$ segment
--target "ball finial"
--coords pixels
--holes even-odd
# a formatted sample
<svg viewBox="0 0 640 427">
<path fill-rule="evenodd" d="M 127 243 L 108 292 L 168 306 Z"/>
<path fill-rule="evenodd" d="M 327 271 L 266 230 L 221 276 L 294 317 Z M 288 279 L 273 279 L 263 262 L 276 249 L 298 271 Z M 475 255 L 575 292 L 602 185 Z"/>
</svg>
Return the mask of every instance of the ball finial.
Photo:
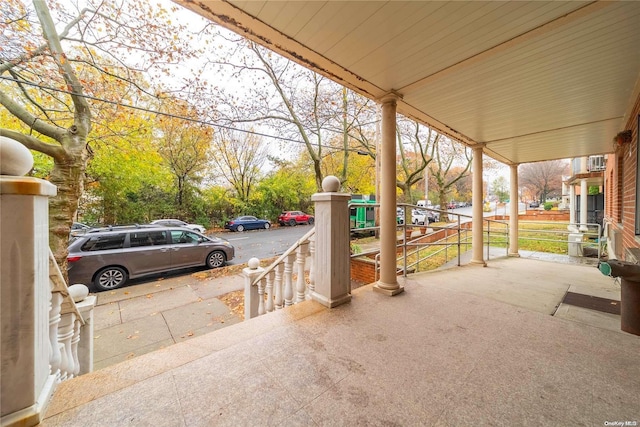
<svg viewBox="0 0 640 427">
<path fill-rule="evenodd" d="M 338 192 L 338 191 L 340 187 L 340 180 L 336 177 L 332 175 L 329 175 L 324 178 L 322 182 L 322 187 L 325 192 Z"/>
<path fill-rule="evenodd" d="M 0 175 L 23 176 L 27 174 L 33 167 L 33 157 L 30 151 L 26 147 L 16 140 L 6 137 L 0 135 Z"/>
<path fill-rule="evenodd" d="M 258 258 L 254 257 L 248 261 L 248 265 L 250 269 L 254 270 L 258 268 L 260 265 L 260 261 Z"/>
</svg>

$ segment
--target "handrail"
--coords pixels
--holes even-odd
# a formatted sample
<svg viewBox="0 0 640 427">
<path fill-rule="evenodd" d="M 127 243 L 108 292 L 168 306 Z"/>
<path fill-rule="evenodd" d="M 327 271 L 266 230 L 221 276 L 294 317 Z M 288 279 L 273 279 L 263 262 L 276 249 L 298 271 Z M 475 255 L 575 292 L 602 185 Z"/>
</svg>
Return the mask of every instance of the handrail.
<svg viewBox="0 0 640 427">
<path fill-rule="evenodd" d="M 253 280 L 252 285 L 255 285 L 267 275 L 271 271 L 284 261 L 286 257 L 290 255 L 294 251 L 302 244 L 309 240 L 309 238 L 315 234 L 315 226 L 299 239 L 280 256 L 259 275 Z"/>
<path fill-rule="evenodd" d="M 82 316 L 69 292 L 69 289 L 65 281 L 53 254 L 49 247 L 49 279 L 52 285 L 51 292 L 59 292 L 63 297 L 61 314 L 70 313 L 75 314 L 83 326 L 86 323 Z"/>
</svg>

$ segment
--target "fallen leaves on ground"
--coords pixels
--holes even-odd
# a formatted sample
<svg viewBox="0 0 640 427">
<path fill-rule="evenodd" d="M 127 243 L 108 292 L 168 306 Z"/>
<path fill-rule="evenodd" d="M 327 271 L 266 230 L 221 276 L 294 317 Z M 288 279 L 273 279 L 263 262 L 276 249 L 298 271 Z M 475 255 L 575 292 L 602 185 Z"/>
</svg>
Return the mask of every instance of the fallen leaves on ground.
<svg viewBox="0 0 640 427">
<path fill-rule="evenodd" d="M 230 311 L 238 316 L 244 321 L 244 290 L 238 290 L 219 296 L 218 299 L 220 300 L 230 308 Z"/>
<path fill-rule="evenodd" d="M 248 267 L 247 262 L 242 264 L 234 265 L 230 265 L 218 268 L 192 273 L 192 276 L 200 280 L 204 280 L 217 278 L 237 274 L 241 274 L 243 269 Z M 277 259 L 275 256 L 274 258 L 266 259 L 261 260 L 261 266 L 264 268 L 268 266 Z"/>
</svg>

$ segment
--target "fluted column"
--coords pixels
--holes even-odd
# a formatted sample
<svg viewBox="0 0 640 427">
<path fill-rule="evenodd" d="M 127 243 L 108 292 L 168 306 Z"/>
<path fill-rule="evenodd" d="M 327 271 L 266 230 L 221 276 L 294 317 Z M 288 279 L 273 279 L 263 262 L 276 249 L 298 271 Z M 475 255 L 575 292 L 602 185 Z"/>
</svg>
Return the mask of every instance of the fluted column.
<svg viewBox="0 0 640 427">
<path fill-rule="evenodd" d="M 382 139 L 379 153 L 380 159 L 380 209 L 380 280 L 372 287 L 375 291 L 391 296 L 401 293 L 405 289 L 398 284 L 397 278 L 396 249 L 397 242 L 396 203 L 396 113 L 398 94 L 390 93 L 381 99 L 382 107 Z"/>
<path fill-rule="evenodd" d="M 513 163 L 510 167 L 510 206 L 509 229 L 509 241 L 508 256 L 519 257 L 518 236 L 519 195 L 518 192 L 518 165 Z"/>
<path fill-rule="evenodd" d="M 483 145 L 478 145 L 473 147 L 473 155 L 472 190 L 472 258 L 470 263 L 485 266 L 487 265 L 483 258 L 483 168 L 482 162 L 483 158 Z"/>
</svg>

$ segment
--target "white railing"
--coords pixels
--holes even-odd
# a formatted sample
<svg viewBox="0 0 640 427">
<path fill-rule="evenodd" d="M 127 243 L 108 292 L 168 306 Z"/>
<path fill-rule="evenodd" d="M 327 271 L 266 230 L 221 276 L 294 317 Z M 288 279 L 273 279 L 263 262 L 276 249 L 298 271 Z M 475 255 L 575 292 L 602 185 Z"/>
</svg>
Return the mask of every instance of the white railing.
<svg viewBox="0 0 640 427">
<path fill-rule="evenodd" d="M 49 251 L 49 280 L 50 284 L 49 317 L 49 355 L 50 375 L 54 376 L 57 381 L 63 381 L 88 372 L 92 371 L 93 332 L 91 323 L 96 296 L 88 296 L 88 288 L 84 285 L 73 285 L 68 287 L 51 251 Z"/>
<path fill-rule="evenodd" d="M 306 300 L 314 290 L 315 277 L 314 266 L 315 238 L 315 226 L 288 249 L 267 268 L 260 268 L 258 259 L 252 258 L 249 262 L 249 267 L 244 269 L 245 281 L 245 319 L 256 317 L 294 304 Z M 308 256 L 310 257 L 309 276 L 309 284 L 305 278 L 306 262 Z"/>
</svg>

